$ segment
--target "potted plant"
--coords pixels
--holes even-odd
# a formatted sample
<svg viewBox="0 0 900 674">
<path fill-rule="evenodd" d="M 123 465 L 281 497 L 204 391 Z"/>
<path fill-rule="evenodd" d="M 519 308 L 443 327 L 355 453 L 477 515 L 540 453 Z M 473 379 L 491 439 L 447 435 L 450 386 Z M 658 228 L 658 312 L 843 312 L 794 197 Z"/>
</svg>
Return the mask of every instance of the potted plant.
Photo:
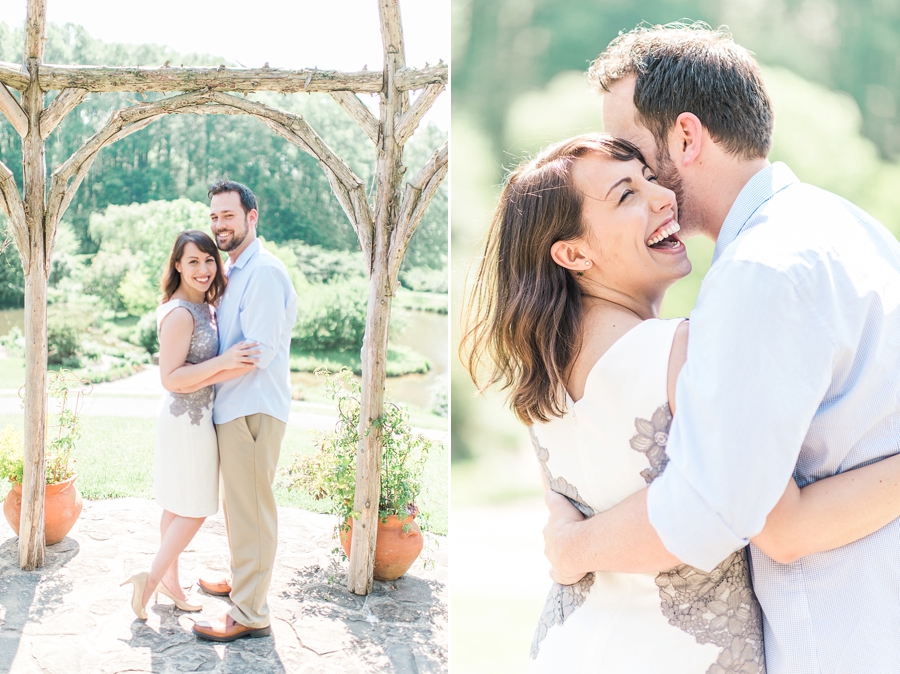
<svg viewBox="0 0 900 674">
<path fill-rule="evenodd" d="M 44 508 L 46 545 L 51 545 L 62 540 L 71 529 L 82 510 L 82 498 L 76 486 L 75 460 L 72 453 L 77 441 L 81 436 L 82 430 L 78 414 L 82 397 L 90 392 L 91 384 L 82 380 L 68 370 L 48 373 L 48 394 L 56 407 L 56 423 L 47 427 L 45 504 Z M 8 426 L 0 434 L 0 474 L 14 484 L 5 499 L 3 511 L 14 532 L 18 535 L 20 522 L 23 474 L 24 468 L 23 433 Z"/>
<path fill-rule="evenodd" d="M 423 545 L 421 530 L 415 519 L 420 513 L 416 503 L 422 488 L 422 479 L 426 457 L 433 443 L 421 435 L 412 433 L 406 410 L 391 403 L 386 403 L 384 413 L 379 421 L 383 439 L 381 484 L 374 568 L 374 578 L 378 580 L 393 580 L 405 574 L 421 552 Z M 339 535 L 345 555 L 349 556 L 354 512 L 354 501 L 360 406 L 360 388 L 348 369 L 333 375 L 326 373 L 326 393 L 336 403 L 339 417 L 334 431 L 316 435 L 316 452 L 296 458 L 288 469 L 287 489 L 302 489 L 318 500 L 330 500 L 330 512 L 339 516 Z"/>
</svg>

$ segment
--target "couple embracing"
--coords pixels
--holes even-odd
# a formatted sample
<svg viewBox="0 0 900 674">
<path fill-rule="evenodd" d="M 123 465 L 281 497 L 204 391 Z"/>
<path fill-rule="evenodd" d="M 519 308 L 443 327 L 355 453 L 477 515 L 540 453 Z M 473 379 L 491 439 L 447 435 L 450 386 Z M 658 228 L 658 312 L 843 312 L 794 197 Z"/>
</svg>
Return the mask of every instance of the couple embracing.
<svg viewBox="0 0 900 674">
<path fill-rule="evenodd" d="M 157 417 L 154 494 L 163 511 L 160 524 L 161 546 L 149 570 L 135 574 L 123 584 L 132 584 L 132 608 L 139 619 L 145 620 L 148 601 L 157 592 L 170 597 L 181 611 L 201 611 L 202 605 L 188 601 L 179 579 L 178 558 L 206 519 L 218 510 L 220 475 L 231 562 L 231 579 L 199 580 L 200 587 L 212 595 L 230 595 L 233 606 L 228 613 L 206 622 L 195 622 L 193 630 L 198 637 L 215 641 L 271 635 L 267 594 L 273 570 L 277 538 L 277 515 L 272 485 L 290 408 L 289 355 L 290 337 L 296 314 L 296 294 L 283 264 L 262 248 L 256 234 L 258 211 L 256 196 L 244 185 L 223 179 L 209 189 L 212 238 L 200 230 L 186 230 L 177 236 L 163 280 L 163 302 L 157 310 L 161 381 L 166 390 Z M 228 265 L 223 265 L 219 250 L 228 253 Z"/>
<path fill-rule="evenodd" d="M 553 145 L 511 173 L 503 189 L 478 275 L 465 343 L 472 375 L 508 387 L 513 410 L 529 427 L 545 480 L 550 517 L 543 534 L 554 583 L 532 645 L 532 670 L 542 672 L 803 674 L 900 671 L 900 299 L 900 244 L 873 218 L 837 196 L 800 182 L 785 164 L 768 162 L 774 116 L 756 61 L 724 32 L 680 24 L 638 29 L 617 37 L 592 65 L 589 78 L 603 93 L 604 134 L 588 134 Z M 715 254 L 690 320 L 657 317 L 666 289 L 692 270 L 681 238 L 698 234 L 715 240 Z"/>
</svg>

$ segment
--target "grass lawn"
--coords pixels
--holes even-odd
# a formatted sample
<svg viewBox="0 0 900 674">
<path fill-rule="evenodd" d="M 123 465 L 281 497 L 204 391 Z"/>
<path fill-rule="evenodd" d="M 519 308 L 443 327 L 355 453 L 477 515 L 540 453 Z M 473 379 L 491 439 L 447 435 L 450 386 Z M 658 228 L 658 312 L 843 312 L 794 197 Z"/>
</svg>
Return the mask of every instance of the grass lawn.
<svg viewBox="0 0 900 674">
<path fill-rule="evenodd" d="M 155 433 L 153 418 L 84 417 L 84 433 L 76 452 L 78 478 L 77 485 L 85 499 L 104 499 L 128 497 L 152 498 L 153 468 Z M 446 448 L 440 447 L 427 459 L 424 491 L 420 499 L 420 509 L 430 514 L 430 528 L 434 533 L 447 534 L 448 484 L 449 461 Z M 282 446 L 279 467 L 288 467 L 296 454 L 313 452 L 313 437 L 310 431 L 288 425 Z M 280 484 L 283 479 L 279 475 L 276 479 L 275 495 L 277 504 L 281 506 L 297 507 L 317 512 L 327 512 L 327 504 L 298 491 L 289 491 Z M 0 415 L 0 428 L 10 424 L 20 428 L 24 424 L 22 415 Z M 8 483 L 0 482 L 0 498 L 4 497 L 9 488 Z"/>
<path fill-rule="evenodd" d="M 333 372 L 338 371 L 343 368 L 350 368 L 357 376 L 361 374 L 362 368 L 361 359 L 359 351 L 326 350 L 308 351 L 296 347 L 292 345 L 290 359 L 290 370 L 294 372 L 314 372 L 318 369 L 323 368 Z M 427 358 L 408 346 L 394 345 L 389 345 L 388 349 L 386 370 L 389 377 L 399 376 L 416 373 L 425 374 L 431 369 L 431 364 Z"/>
<path fill-rule="evenodd" d="M 25 381 L 25 359 L 18 357 L 8 357 L 10 358 L 0 359 L 0 389 L 18 389 L 24 385 Z"/>
</svg>

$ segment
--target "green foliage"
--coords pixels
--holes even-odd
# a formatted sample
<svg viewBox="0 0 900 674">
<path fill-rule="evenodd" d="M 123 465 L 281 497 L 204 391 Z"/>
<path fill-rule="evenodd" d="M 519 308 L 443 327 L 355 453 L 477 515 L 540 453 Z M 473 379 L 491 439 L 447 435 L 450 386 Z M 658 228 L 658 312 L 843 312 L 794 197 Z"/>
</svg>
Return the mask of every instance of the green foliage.
<svg viewBox="0 0 900 674">
<path fill-rule="evenodd" d="M 95 296 L 107 307 L 115 312 L 125 311 L 125 304 L 119 292 L 119 288 L 134 261 L 132 256 L 126 252 L 117 252 L 101 251 L 92 257 L 90 266 L 84 270 L 84 290 L 91 295 Z"/>
<path fill-rule="evenodd" d="M 292 343 L 301 349 L 312 350 L 332 349 L 345 350 L 357 350 L 361 347 L 365 331 L 367 300 L 367 283 L 361 279 L 323 284 L 310 284 L 298 298 L 298 313 L 293 332 Z"/>
<path fill-rule="evenodd" d="M 448 259 L 449 191 L 447 183 L 443 182 L 438 189 L 409 243 L 401 270 L 410 271 L 415 268 L 423 268 L 442 271 L 445 278 Z M 447 139 L 447 133 L 441 130 L 432 122 L 419 128 L 407 145 L 404 152 L 404 164 L 408 167 L 407 175 L 412 176 L 430 159 L 432 155 Z"/>
<path fill-rule="evenodd" d="M 300 271 L 310 283 L 326 283 L 354 278 L 362 279 L 366 278 L 366 264 L 360 251 L 329 250 L 321 246 L 309 245 L 299 241 L 294 241 L 288 243 L 295 256 L 296 262 Z"/>
<path fill-rule="evenodd" d="M 126 206 L 112 206 L 90 217 L 90 236 L 99 243 L 99 248 L 86 275 L 85 290 L 101 298 L 109 308 L 115 311 L 124 311 L 133 316 L 141 316 L 158 305 L 161 279 L 166 269 L 175 239 L 180 232 L 187 229 L 208 230 L 208 205 L 177 198 L 173 201 L 157 201 Z"/>
<path fill-rule="evenodd" d="M 55 409 L 55 414 L 47 429 L 47 442 L 45 455 L 46 471 L 46 484 L 56 484 L 71 478 L 75 472 L 75 461 L 72 454 L 83 432 L 78 410 L 81 396 L 89 391 L 90 384 L 66 370 L 48 373 L 47 386 L 48 395 Z M 0 476 L 18 484 L 22 484 L 24 467 L 24 440 L 22 431 L 8 425 L 0 434 Z"/>
<path fill-rule="evenodd" d="M 150 354 L 156 353 L 159 349 L 156 315 L 155 309 L 142 316 L 136 325 L 133 333 L 130 339 L 131 342 L 143 348 Z"/>
<path fill-rule="evenodd" d="M 70 322 L 64 321 L 48 321 L 48 364 L 55 365 L 63 365 L 69 367 L 79 367 L 81 363 L 78 356 L 82 341 L 82 331 Z"/>
<path fill-rule="evenodd" d="M 413 291 L 422 292 L 444 294 L 448 293 L 448 286 L 449 282 L 448 273 L 446 266 L 438 269 L 432 269 L 425 267 L 420 267 L 402 268 L 399 275 L 399 279 L 403 287 Z M 447 313 L 445 308 L 443 313 Z"/>
<path fill-rule="evenodd" d="M 118 293 L 127 313 L 132 316 L 142 316 L 157 306 L 159 294 L 158 283 L 154 284 L 147 276 L 146 272 L 140 268 L 133 268 L 126 271 L 118 289 Z"/>
<path fill-rule="evenodd" d="M 337 371 L 345 368 L 360 376 L 362 369 L 360 350 L 324 349 L 308 350 L 302 349 L 292 344 L 289 369 L 293 372 L 304 372 L 313 373 L 320 370 Z M 431 363 L 424 355 L 407 346 L 389 344 L 386 357 L 386 377 L 397 377 L 409 374 L 426 374 L 431 368 Z"/>
<path fill-rule="evenodd" d="M 24 439 L 23 432 L 8 424 L 0 433 L 0 480 L 5 480 L 19 484 L 23 482 L 24 460 Z"/>
<path fill-rule="evenodd" d="M 24 276 L 19 255 L 8 228 L 8 221 L 4 215 L 0 213 L 0 260 L 0 308 L 24 307 Z M 0 156 L 3 156 L 2 149 L 0 149 Z"/>
<path fill-rule="evenodd" d="M 332 513 L 338 515 L 344 528 L 348 519 L 358 515 L 353 509 L 356 474 L 356 459 L 359 440 L 360 387 L 347 370 L 327 377 L 328 396 L 336 403 L 339 419 L 334 431 L 316 436 L 316 453 L 301 457 L 293 462 L 287 471 L 289 489 L 302 489 L 318 500 L 330 500 Z M 422 435 L 413 435 L 405 409 L 392 404 L 386 404 L 384 413 L 377 423 L 380 427 L 383 439 L 381 485 L 378 517 L 383 520 L 392 514 L 402 519 L 419 511 L 416 502 L 422 489 L 422 481 L 426 457 L 433 444 Z"/>
</svg>

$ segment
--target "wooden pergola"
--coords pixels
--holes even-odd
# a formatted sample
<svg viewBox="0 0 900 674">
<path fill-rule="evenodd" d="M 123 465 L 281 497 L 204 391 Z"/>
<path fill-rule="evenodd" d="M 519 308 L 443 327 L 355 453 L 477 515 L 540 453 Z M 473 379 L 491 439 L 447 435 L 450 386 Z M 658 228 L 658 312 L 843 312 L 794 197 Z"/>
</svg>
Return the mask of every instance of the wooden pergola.
<svg viewBox="0 0 900 674">
<path fill-rule="evenodd" d="M 8 217 L 25 275 L 26 382 L 25 387 L 25 463 L 18 563 L 27 571 L 42 566 L 44 559 L 44 496 L 47 353 L 47 285 L 57 225 L 101 149 L 169 114 L 250 114 L 316 159 L 354 229 L 369 266 L 368 317 L 362 354 L 362 398 L 354 511 L 360 512 L 354 527 L 347 587 L 356 594 L 371 592 L 380 484 L 382 438 L 378 421 L 383 414 L 387 348 L 392 298 L 398 286 L 398 275 L 409 241 L 448 170 L 448 148 L 446 142 L 412 178 L 403 183 L 403 150 L 424 115 L 448 84 L 448 68 L 443 62 L 422 68 L 406 67 L 399 0 L 378 0 L 384 60 L 383 71 L 343 72 L 317 69 L 289 70 L 260 68 L 62 66 L 43 63 L 47 0 L 28 0 L 23 64 L 0 62 L 0 110 L 23 139 L 23 183 L 21 193 L 11 170 L 0 161 L 0 206 Z M 363 130 L 376 147 L 375 193 L 368 195 L 365 184 L 301 116 L 268 106 L 242 96 L 257 91 L 328 93 Z M 45 160 L 45 139 L 90 92 L 159 92 L 163 98 L 116 110 L 103 127 L 48 176 Z M 376 117 L 356 94 L 379 94 L 380 114 Z M 45 106 L 48 91 L 58 94 Z M 419 90 L 418 96 L 410 103 L 410 92 Z"/>
</svg>

